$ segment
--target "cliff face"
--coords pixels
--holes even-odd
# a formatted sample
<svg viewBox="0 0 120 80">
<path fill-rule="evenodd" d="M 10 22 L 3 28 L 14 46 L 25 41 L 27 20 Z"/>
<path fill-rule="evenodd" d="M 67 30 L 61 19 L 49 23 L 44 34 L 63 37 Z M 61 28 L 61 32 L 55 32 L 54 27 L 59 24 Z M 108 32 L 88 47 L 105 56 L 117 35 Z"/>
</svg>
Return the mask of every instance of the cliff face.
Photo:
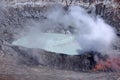
<svg viewBox="0 0 120 80">
<path fill-rule="evenodd" d="M 66 8 L 70 6 L 71 5 L 79 5 L 87 9 L 89 13 L 95 14 L 94 15 L 94 16 L 98 15 L 103 18 L 104 18 L 105 21 L 116 29 L 116 33 L 119 37 L 120 35 L 120 17 L 120 1 L 118 0 L 86 0 L 31 0 L 33 1 L 25 0 L 8 0 L 4 1 L 5 0 L 1 1 L 1 6 L 0 11 L 1 9 L 0 15 L 3 15 L 1 16 L 0 17 L 0 27 L 1 25 L 0 33 L 3 35 L 0 35 L 1 37 L 7 41 L 12 42 L 14 40 L 14 36 L 20 31 L 20 29 L 24 28 L 25 24 L 30 20 L 35 20 L 37 21 L 45 19 L 47 17 L 44 14 L 48 9 L 54 5 L 54 3 L 65 6 Z M 6 5 L 3 5 L 4 4 Z"/>
</svg>

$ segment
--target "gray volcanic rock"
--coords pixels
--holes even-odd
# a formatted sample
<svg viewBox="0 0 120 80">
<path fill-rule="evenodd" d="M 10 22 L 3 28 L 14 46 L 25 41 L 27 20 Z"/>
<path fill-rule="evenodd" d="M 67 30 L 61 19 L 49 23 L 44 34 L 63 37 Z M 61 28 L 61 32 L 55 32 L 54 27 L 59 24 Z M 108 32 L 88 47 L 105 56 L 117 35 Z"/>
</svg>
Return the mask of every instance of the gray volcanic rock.
<svg viewBox="0 0 120 80">
<path fill-rule="evenodd" d="M 0 11 L 0 37 L 5 40 L 9 42 L 12 42 L 15 38 L 16 40 L 16 35 L 18 38 L 18 34 L 20 34 L 22 30 L 24 30 L 26 26 L 27 23 L 31 23 L 31 20 L 39 22 L 40 21 L 45 21 L 46 17 L 45 13 L 53 6 L 55 5 L 54 2 L 54 0 L 48 1 L 50 0 L 46 1 L 43 0 L 43 3 L 45 3 L 45 5 L 43 4 L 42 6 L 39 2 L 37 5 L 37 1 L 42 1 L 40 0 L 33 1 L 34 3 L 33 4 L 28 0 L 20 0 L 16 2 L 13 0 L 7 0 L 9 1 L 5 1 L 3 4 L 6 4 L 1 6 L 0 9 L 1 13 Z M 77 3 L 81 6 L 86 8 L 88 11 L 88 12 L 93 14 L 98 15 L 104 18 L 106 22 L 116 28 L 116 33 L 119 37 L 120 32 L 119 34 L 120 29 L 119 31 L 120 22 L 119 24 L 120 16 L 119 1 L 115 0 L 106 1 L 102 0 L 97 1 L 91 0 L 76 1 L 72 0 L 60 0 L 62 1 L 55 0 L 56 4 L 61 5 L 67 7 L 68 7 L 73 4 L 76 5 Z M 59 31 L 56 29 L 57 30 L 53 32 L 58 32 L 62 32 L 62 30 L 67 31 L 63 29 L 60 30 L 59 28 Z M 8 2 L 7 4 L 4 3 L 7 2 Z M 8 6 L 4 6 L 6 5 L 7 5 Z M 60 26 L 62 25 L 57 25 Z M 68 30 L 70 30 L 69 28 Z M 50 3 L 52 4 L 49 4 Z"/>
<path fill-rule="evenodd" d="M 95 55 L 91 54 L 90 52 L 86 52 L 86 54 L 82 55 L 76 55 L 72 56 L 63 54 L 57 54 L 52 52 L 48 52 L 40 49 L 33 49 L 17 46 L 15 46 L 11 45 L 12 42 L 22 36 L 21 32 L 25 32 L 26 26 L 28 26 L 27 23 L 32 23 L 29 21 L 45 21 L 46 17 L 45 12 L 47 12 L 49 9 L 57 4 L 62 5 L 67 11 L 67 7 L 72 4 L 80 5 L 88 10 L 88 13 L 94 13 L 94 15 L 98 15 L 104 18 L 106 22 L 116 28 L 116 35 L 120 36 L 120 27 L 119 29 L 120 23 L 120 11 L 119 7 L 120 1 L 118 0 L 109 0 L 107 3 L 106 0 L 55 0 L 41 0 L 45 2 L 51 2 L 46 4 L 48 5 L 43 5 L 37 4 L 39 5 L 29 4 L 24 3 L 32 1 L 34 2 L 38 1 L 42 1 L 40 0 L 0 0 L 0 80 L 27 80 L 25 79 L 34 80 L 62 80 L 116 80 L 120 77 L 120 73 L 90 73 L 72 72 L 75 71 L 91 71 L 95 65 L 96 63 L 93 59 Z M 64 33 L 68 33 L 66 31 L 71 29 L 64 30 L 66 29 L 55 29 L 54 32 Z M 115 48 L 119 50 L 120 48 L 120 41 L 118 40 L 115 45 Z M 5 7 L 4 3 L 5 4 L 7 5 Z M 74 71 L 69 71 L 69 70 L 73 70 Z M 47 30 L 44 31 L 47 32 Z M 119 53 L 119 51 L 116 52 Z M 24 4 L 26 5 L 21 5 Z"/>
<path fill-rule="evenodd" d="M 88 80 L 99 79 L 97 78 L 104 80 L 115 80 L 119 78 L 120 74 L 115 72 L 116 73 L 106 73 L 100 72 L 102 73 L 89 72 L 91 73 L 78 72 L 79 70 L 83 69 L 82 71 L 88 70 L 88 68 L 86 66 L 90 67 L 88 65 L 89 62 L 87 61 L 85 61 L 84 66 L 82 62 L 84 61 L 85 60 L 79 57 L 81 56 L 73 56 L 63 55 L 47 52 L 43 50 L 35 49 L 28 49 L 23 47 L 13 46 L 6 44 L 1 45 L 3 46 L 2 50 L 0 50 L 0 51 L 4 51 L 2 52 L 9 50 L 7 54 L 1 55 L 1 52 L 0 55 L 0 79 L 3 80 L 27 80 L 25 79 L 34 80 L 40 80 L 38 79 L 47 80 L 67 80 L 77 80 L 81 79 Z M 68 70 L 73 70 L 78 71 L 76 72 L 70 71 Z M 64 69 L 64 70 L 60 70 L 60 69 Z M 83 61 L 81 61 L 82 59 Z M 65 70 L 66 68 L 67 70 Z M 5 47 L 7 48 L 4 48 Z M 31 54 L 32 53 L 34 54 Z M 34 56 L 31 56 L 32 55 Z"/>
<path fill-rule="evenodd" d="M 12 1 L 6 1 L 10 4 L 6 6 L 2 5 L 1 4 L 0 11 L 0 37 L 1 41 L 0 43 L 5 42 L 9 43 L 13 42 L 13 41 L 21 36 L 21 32 L 25 30 L 26 28 L 26 24 L 28 23 L 32 23 L 29 21 L 45 21 L 47 17 L 46 17 L 45 13 L 51 8 L 54 6 L 55 6 L 54 1 L 45 1 L 47 2 L 46 5 L 36 4 L 32 4 L 28 1 L 24 1 L 22 2 L 22 0 L 18 1 L 18 3 L 15 3 L 14 0 Z M 85 69 L 86 67 L 86 69 L 90 68 L 90 63 L 88 59 L 88 55 L 83 55 L 83 57 L 79 56 L 71 56 L 60 54 L 60 55 L 58 54 L 47 52 L 43 50 L 38 50 L 23 48 L 15 46 L 10 46 L 0 45 L 1 53 L 6 54 L 14 55 L 15 53 L 15 57 L 18 56 L 19 63 L 21 63 L 29 65 L 37 65 L 41 64 L 42 65 L 55 66 L 60 68 L 64 68 L 71 69 L 75 70 L 75 68 L 80 69 L 80 70 L 84 68 Z M 79 5 L 87 9 L 89 13 L 95 13 L 95 15 L 98 15 L 102 17 L 106 20 L 106 22 L 114 26 L 117 31 L 116 35 L 117 33 L 119 36 L 119 7 L 118 2 L 120 1 L 115 2 L 111 1 L 107 2 L 103 1 L 98 1 L 96 2 L 92 0 L 90 1 L 82 0 L 84 1 L 76 1 L 73 3 L 73 1 L 67 1 L 61 0 L 63 1 L 56 1 L 58 4 L 62 6 L 67 8 L 68 7 L 72 4 L 74 4 L 79 3 Z M 55 29 L 53 32 L 59 32 L 60 34 L 63 30 L 65 34 L 67 30 L 71 31 L 70 29 L 66 29 L 63 28 L 59 29 Z M 47 30 L 51 31 L 54 29 L 45 29 L 44 33 L 45 32 L 47 32 Z M 120 46 L 118 45 L 117 45 L 118 48 Z M 111 3 L 112 5 L 109 4 Z M 80 65 L 82 64 L 83 66 Z M 21 1 L 22 3 L 20 3 Z M 61 26 L 60 24 L 59 26 Z M 118 41 L 117 43 L 119 43 Z M 8 44 L 10 45 L 12 44 Z M 116 47 L 116 45 L 114 46 Z M 117 47 L 116 49 L 118 49 Z M 50 3 L 52 4 L 49 4 Z M 87 58 L 84 58 L 85 57 Z"/>
<path fill-rule="evenodd" d="M 52 68 L 65 69 L 79 71 L 88 71 L 92 69 L 92 67 L 93 69 L 96 63 L 94 60 L 94 54 L 93 56 L 90 52 L 88 55 L 88 53 L 83 55 L 79 55 L 73 56 L 62 54 L 58 54 L 50 52 L 47 52 L 43 50 L 37 49 L 28 49 L 23 47 L 13 46 L 11 47 L 11 51 L 13 50 L 14 52 L 15 50 L 14 55 L 18 55 L 16 56 L 10 56 L 16 58 L 17 60 L 17 64 L 31 66 L 40 66 L 38 65 L 46 66 Z M 11 54 L 13 53 L 8 53 Z"/>
<path fill-rule="evenodd" d="M 87 53 L 82 55 L 78 55 L 72 56 L 71 55 L 59 54 L 51 52 L 48 52 L 41 49 L 35 49 L 16 46 L 14 46 L 10 44 L 9 43 L 2 40 L 1 39 L 0 46 L 0 57 L 2 57 L 6 59 L 8 59 L 8 61 L 12 61 L 10 63 L 12 62 L 12 64 L 24 65 L 29 66 L 36 66 L 36 67 L 40 65 L 43 66 L 49 67 L 50 68 L 65 69 L 77 71 L 90 71 L 93 67 L 94 69 L 94 67 L 96 63 L 94 59 L 94 57 L 95 55 L 91 53 Z"/>
</svg>

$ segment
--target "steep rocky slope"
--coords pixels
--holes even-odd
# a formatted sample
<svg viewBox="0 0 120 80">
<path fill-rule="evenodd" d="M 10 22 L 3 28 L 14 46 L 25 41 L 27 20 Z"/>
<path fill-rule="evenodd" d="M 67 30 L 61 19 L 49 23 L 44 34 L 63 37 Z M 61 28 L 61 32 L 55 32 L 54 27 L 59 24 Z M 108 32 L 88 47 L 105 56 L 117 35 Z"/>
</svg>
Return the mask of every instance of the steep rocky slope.
<svg viewBox="0 0 120 80">
<path fill-rule="evenodd" d="M 119 36 L 120 32 L 119 34 L 120 29 L 119 31 L 120 22 L 119 24 L 120 16 L 120 5 L 119 7 L 120 2 L 116 0 L 112 0 L 108 1 L 104 0 L 98 1 L 91 0 L 89 1 L 85 0 L 81 1 L 70 0 L 63 0 L 59 1 L 57 0 L 53 1 L 55 0 L 48 1 L 50 0 L 45 1 L 43 0 L 42 4 L 41 1 L 42 0 L 37 0 L 37 2 L 33 0 L 33 4 L 32 2 L 28 0 L 24 1 L 20 0 L 15 2 L 14 0 L 9 0 L 4 2 L 4 1 L 5 0 L 1 1 L 1 11 L 0 15 L 3 15 L 0 17 L 1 23 L 1 25 L 0 23 L 2 29 L 0 29 L 1 30 L 0 32 L 4 35 L 1 35 L 1 37 L 8 38 L 4 40 L 8 40 L 11 42 L 12 40 L 12 37 L 14 35 L 19 31 L 20 31 L 19 29 L 23 28 L 29 20 L 34 20 L 38 21 L 40 20 L 44 20 L 46 17 L 44 13 L 51 7 L 55 4 L 54 3 L 65 6 L 66 8 L 73 4 L 75 5 L 79 5 L 86 8 L 90 14 L 91 13 L 95 15 L 93 16 L 98 15 L 104 18 L 106 22 L 114 27 L 115 27 L 117 35 Z M 11 39 L 9 40 L 9 36 Z M 3 5 L 4 4 L 6 5 Z M 10 28 L 12 29 L 9 29 Z"/>
</svg>

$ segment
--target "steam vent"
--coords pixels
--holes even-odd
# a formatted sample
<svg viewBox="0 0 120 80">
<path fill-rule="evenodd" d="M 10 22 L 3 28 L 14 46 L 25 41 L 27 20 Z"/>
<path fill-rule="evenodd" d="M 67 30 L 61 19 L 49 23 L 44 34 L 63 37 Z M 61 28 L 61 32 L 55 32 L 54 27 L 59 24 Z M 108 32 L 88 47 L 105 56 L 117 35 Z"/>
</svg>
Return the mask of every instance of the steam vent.
<svg viewBox="0 0 120 80">
<path fill-rule="evenodd" d="M 120 0 L 0 0 L 0 80 L 58 80 L 120 80 Z"/>
</svg>

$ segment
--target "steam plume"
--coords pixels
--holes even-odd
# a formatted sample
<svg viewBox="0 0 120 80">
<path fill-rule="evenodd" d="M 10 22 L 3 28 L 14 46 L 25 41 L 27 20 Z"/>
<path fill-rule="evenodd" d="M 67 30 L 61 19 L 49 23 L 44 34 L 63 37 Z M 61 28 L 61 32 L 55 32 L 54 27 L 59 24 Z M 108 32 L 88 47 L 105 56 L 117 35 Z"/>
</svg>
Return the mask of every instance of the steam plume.
<svg viewBox="0 0 120 80">
<path fill-rule="evenodd" d="M 105 23 L 102 19 L 98 17 L 95 19 L 88 14 L 84 9 L 78 6 L 71 6 L 70 8 L 69 6 L 68 12 L 63 11 L 65 10 L 59 9 L 58 9 L 54 11 L 49 15 L 48 14 L 48 18 L 55 22 L 56 23 L 63 24 L 65 27 L 72 26 L 77 29 L 76 35 L 75 33 L 76 38 L 78 41 L 78 42 L 82 49 L 80 52 L 91 51 L 96 51 L 100 52 L 109 50 L 111 48 L 112 44 L 116 37 L 115 34 L 114 29 L 109 25 Z"/>
<path fill-rule="evenodd" d="M 33 25 L 31 25 L 35 27 L 28 27 L 30 31 L 28 32 L 26 37 L 24 37 L 22 42 L 22 39 L 18 40 L 18 42 L 13 42 L 13 44 L 26 46 L 30 46 L 29 45 L 25 45 L 25 43 L 32 43 L 32 42 L 28 42 L 31 41 L 33 41 L 34 45 L 37 47 L 31 46 L 34 48 L 38 48 L 42 45 L 39 44 L 44 43 L 40 41 L 41 37 L 41 33 L 39 32 L 57 32 L 56 29 L 57 27 L 57 30 L 63 28 L 61 29 L 69 30 L 75 37 L 78 43 L 80 48 L 79 53 L 81 53 L 91 51 L 95 51 L 103 53 L 103 52 L 105 53 L 112 49 L 112 44 L 116 38 L 116 36 L 113 28 L 109 25 L 104 22 L 105 21 L 98 17 L 95 17 L 97 18 L 90 16 L 92 15 L 88 14 L 86 10 L 78 6 L 71 6 L 67 9 L 69 10 L 65 10 L 61 7 L 57 7 L 52 10 L 48 11 L 47 18 L 44 20 L 40 22 L 31 21 L 30 23 L 33 23 Z M 48 42 L 44 40 L 46 44 Z M 27 36 L 29 37 L 30 35 L 30 38 L 28 39 Z M 28 40 L 30 40 L 29 41 L 25 41 L 26 40 Z M 26 39 L 24 40 L 24 38 Z M 72 45 L 71 47 L 73 47 Z M 70 54 L 69 52 L 68 54 Z M 36 40 L 38 41 L 35 41 Z"/>
</svg>

